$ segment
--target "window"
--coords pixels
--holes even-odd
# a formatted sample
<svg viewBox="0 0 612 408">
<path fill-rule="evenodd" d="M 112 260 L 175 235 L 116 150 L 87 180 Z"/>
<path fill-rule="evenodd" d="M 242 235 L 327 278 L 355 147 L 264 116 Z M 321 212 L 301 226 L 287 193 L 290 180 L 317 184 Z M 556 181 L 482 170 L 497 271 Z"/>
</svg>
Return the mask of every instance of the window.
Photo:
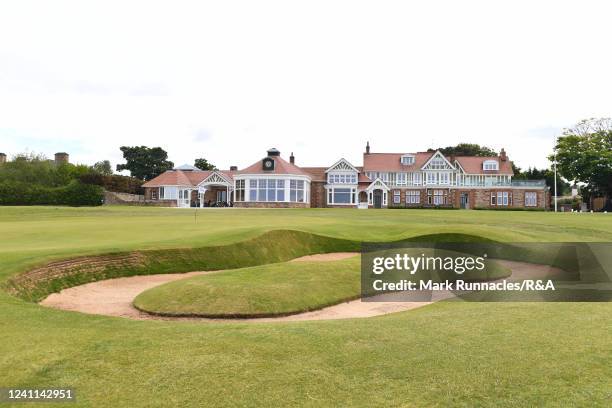
<svg viewBox="0 0 612 408">
<path fill-rule="evenodd" d="M 426 184 L 437 184 L 437 173 L 429 172 L 427 173 L 426 174 Z"/>
<path fill-rule="evenodd" d="M 407 174 L 405 173 L 397 173 L 396 184 L 399 185 L 405 185 L 407 184 L 406 179 L 407 181 Z"/>
<path fill-rule="evenodd" d="M 399 204 L 401 201 L 401 197 L 400 192 L 399 190 L 395 190 L 393 194 L 393 203 L 395 204 Z"/>
<path fill-rule="evenodd" d="M 537 206 L 537 193 L 535 192 L 526 192 L 525 195 L 525 206 L 528 207 L 533 207 Z"/>
<path fill-rule="evenodd" d="M 290 201 L 293 202 L 304 202 L 304 181 L 302 180 L 290 180 Z"/>
<path fill-rule="evenodd" d="M 249 201 L 272 202 L 278 202 L 285 201 L 285 180 L 281 179 L 258 179 L 258 180 L 249 180 Z M 237 182 L 237 195 L 239 190 L 238 181 Z"/>
<path fill-rule="evenodd" d="M 432 204 L 437 206 L 447 204 L 447 191 L 445 190 L 429 190 L 427 191 L 428 197 L 428 204 Z"/>
<path fill-rule="evenodd" d="M 416 190 L 410 190 L 406 191 L 406 203 L 409 204 L 416 204 L 420 203 L 420 191 Z"/>
<path fill-rule="evenodd" d="M 163 187 L 158 187 L 160 188 L 156 189 L 155 188 L 151 190 L 151 199 L 153 200 L 157 200 L 158 198 L 158 192 L 163 192 Z M 162 194 L 159 195 L 162 196 Z"/>
<path fill-rule="evenodd" d="M 491 206 L 507 206 L 512 205 L 512 196 L 508 191 L 504 192 L 498 191 L 500 192 L 492 192 L 491 195 Z"/>
<path fill-rule="evenodd" d="M 251 179 L 250 181 L 249 179 L 249 201 L 257 201 L 257 180 L 255 180 Z"/>
<path fill-rule="evenodd" d="M 160 192 L 159 199 L 167 199 L 165 200 L 172 199 L 177 199 L 179 191 L 177 187 L 171 187 L 167 186 L 165 187 L 160 187 Z"/>
<path fill-rule="evenodd" d="M 439 176 L 439 184 L 449 184 L 450 182 L 450 177 L 449 173 L 440 173 Z"/>
<path fill-rule="evenodd" d="M 445 204 L 444 195 L 444 191 L 442 190 L 434 190 L 434 205 L 441 205 Z"/>
<path fill-rule="evenodd" d="M 333 203 L 336 204 L 350 204 L 352 200 L 351 199 L 351 189 L 347 188 L 334 188 L 333 191 Z"/>
<path fill-rule="evenodd" d="M 449 167 L 448 166 L 445 159 L 444 158 L 440 156 L 435 156 L 437 157 L 432 158 L 428 165 L 427 166 L 428 169 L 437 170 L 441 170 L 446 169 Z"/>
<path fill-rule="evenodd" d="M 279 179 L 277 181 L 276 179 L 277 185 L 276 189 L 277 187 L 276 193 L 277 201 L 285 201 L 285 180 Z"/>
<path fill-rule="evenodd" d="M 499 169 L 498 164 L 499 163 L 495 160 L 487 160 L 483 162 L 483 170 L 495 171 Z"/>
<path fill-rule="evenodd" d="M 258 182 L 258 192 L 257 201 L 267 201 L 267 179 L 259 179 Z"/>
<path fill-rule="evenodd" d="M 401 163 L 404 165 L 410 165 L 414 164 L 415 159 L 414 156 L 409 155 L 405 155 L 401 157 Z"/>
<path fill-rule="evenodd" d="M 414 173 L 413 176 L 413 184 L 416 185 L 421 185 L 421 173 Z"/>
<path fill-rule="evenodd" d="M 244 201 L 245 197 L 245 180 L 236 180 L 235 201 Z"/>
<path fill-rule="evenodd" d="M 330 174 L 332 173 L 328 174 L 328 184 L 357 184 L 357 178 L 356 174 Z"/>
</svg>

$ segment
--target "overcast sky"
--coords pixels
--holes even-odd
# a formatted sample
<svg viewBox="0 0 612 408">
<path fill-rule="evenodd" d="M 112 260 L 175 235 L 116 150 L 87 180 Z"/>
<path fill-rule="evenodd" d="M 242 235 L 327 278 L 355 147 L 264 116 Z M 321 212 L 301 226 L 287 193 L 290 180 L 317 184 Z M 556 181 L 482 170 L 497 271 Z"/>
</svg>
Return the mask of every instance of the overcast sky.
<svg viewBox="0 0 612 408">
<path fill-rule="evenodd" d="M 10 155 L 27 150 L 53 155 L 57 151 L 69 151 L 72 162 L 90 163 L 105 159 L 121 163 L 120 145 L 162 146 L 176 164 L 192 163 L 195 157 L 205 157 L 221 168 L 237 165 L 243 167 L 261 158 L 268 147 L 277 147 L 286 157 L 293 150 L 300 165 L 331 165 L 342 156 L 360 166 L 366 140 L 375 152 L 410 152 L 465 142 L 484 144 L 498 150 L 503 146 L 518 166 L 546 166 L 555 134 L 583 118 L 612 115 L 611 2 L 601 1 L 417 1 L 219 1 L 213 2 L 149 1 L 4 1 L 0 2 L 0 150 Z"/>
</svg>

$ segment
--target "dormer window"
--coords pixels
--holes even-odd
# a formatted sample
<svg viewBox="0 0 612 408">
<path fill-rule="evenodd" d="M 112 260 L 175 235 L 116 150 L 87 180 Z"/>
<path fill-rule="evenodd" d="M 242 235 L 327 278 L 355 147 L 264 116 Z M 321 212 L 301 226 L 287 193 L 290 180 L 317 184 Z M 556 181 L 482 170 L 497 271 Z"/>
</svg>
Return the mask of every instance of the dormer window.
<svg viewBox="0 0 612 408">
<path fill-rule="evenodd" d="M 415 157 L 412 155 L 403 155 L 401 158 L 401 164 L 404 165 L 413 165 L 415 161 Z"/>
<path fill-rule="evenodd" d="M 499 170 L 499 166 L 497 161 L 493 160 L 487 160 L 483 162 L 483 170 L 488 171 L 495 171 Z"/>
</svg>

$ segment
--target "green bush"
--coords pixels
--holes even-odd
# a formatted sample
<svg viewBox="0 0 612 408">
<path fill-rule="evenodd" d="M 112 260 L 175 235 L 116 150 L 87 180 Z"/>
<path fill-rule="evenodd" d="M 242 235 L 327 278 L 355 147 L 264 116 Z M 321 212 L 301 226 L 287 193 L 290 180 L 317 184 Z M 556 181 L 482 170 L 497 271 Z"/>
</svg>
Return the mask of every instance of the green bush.
<svg viewBox="0 0 612 408">
<path fill-rule="evenodd" d="M 14 181 L 6 181 L 0 182 L 0 205 L 59 205 L 82 206 L 92 206 L 101 205 L 103 200 L 103 190 L 100 186 L 82 184 L 78 181 L 74 180 L 68 184 L 60 187 L 47 187 L 37 184 Z"/>
<path fill-rule="evenodd" d="M 102 187 L 108 191 L 133 194 L 143 194 L 142 184 L 144 183 L 143 181 L 133 177 L 114 175 L 104 175 L 97 173 L 90 172 L 80 176 L 79 179 L 83 184 L 97 185 Z"/>
</svg>

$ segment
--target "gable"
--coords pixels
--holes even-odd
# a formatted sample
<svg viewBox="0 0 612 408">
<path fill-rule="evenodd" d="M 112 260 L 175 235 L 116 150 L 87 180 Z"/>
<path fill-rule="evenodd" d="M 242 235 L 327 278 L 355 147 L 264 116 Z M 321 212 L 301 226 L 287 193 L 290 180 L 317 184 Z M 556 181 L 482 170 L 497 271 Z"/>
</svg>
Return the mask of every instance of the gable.
<svg viewBox="0 0 612 408">
<path fill-rule="evenodd" d="M 336 171 L 349 171 L 359 173 L 359 171 L 352 165 L 346 160 L 343 158 L 337 162 L 325 171 L 327 172 Z"/>
<path fill-rule="evenodd" d="M 430 159 L 420 168 L 423 170 L 455 170 L 454 166 L 448 161 L 440 151 L 436 151 L 436 153 L 432 155 Z"/>
<path fill-rule="evenodd" d="M 225 185 L 228 184 L 232 184 L 232 182 L 221 173 L 216 171 L 213 171 L 210 175 L 203 180 L 199 185 L 212 184 L 221 184 Z"/>
</svg>

